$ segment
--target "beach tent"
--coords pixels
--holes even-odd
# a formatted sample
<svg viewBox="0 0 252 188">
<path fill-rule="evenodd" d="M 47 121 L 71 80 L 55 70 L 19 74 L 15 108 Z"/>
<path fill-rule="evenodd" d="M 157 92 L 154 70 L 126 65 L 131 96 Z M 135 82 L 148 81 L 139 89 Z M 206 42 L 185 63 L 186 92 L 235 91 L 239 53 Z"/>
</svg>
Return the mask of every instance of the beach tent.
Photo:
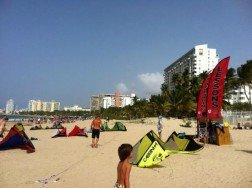
<svg viewBox="0 0 252 188">
<path fill-rule="evenodd" d="M 126 125 L 124 125 L 120 122 L 115 122 L 115 124 L 113 128 L 109 128 L 108 124 L 107 123 L 106 121 L 102 126 L 102 130 L 105 131 L 127 131 L 127 130 L 125 126 Z"/>
<path fill-rule="evenodd" d="M 83 136 L 88 137 L 87 132 L 86 130 L 85 132 L 85 128 L 81 129 L 76 125 L 75 126 L 72 131 L 68 134 L 68 138 L 70 136 Z"/>
<path fill-rule="evenodd" d="M 66 131 L 67 133 L 66 128 L 67 127 L 64 128 L 60 130 L 56 130 L 58 131 L 52 136 L 52 138 L 61 137 L 66 137 L 67 135 Z"/>
<path fill-rule="evenodd" d="M 168 157 L 169 152 L 165 150 L 164 146 L 163 148 L 163 143 L 158 137 L 154 132 L 155 131 L 150 131 L 133 146 L 133 156 L 131 160 L 130 159 L 131 164 L 136 165 L 140 167 L 149 167 L 153 165 L 157 164 L 163 160 L 167 157 Z"/>
<path fill-rule="evenodd" d="M 179 135 L 175 132 L 173 132 L 168 138 L 166 142 L 164 143 L 164 147 L 165 149 L 171 151 L 169 152 L 182 153 L 193 153 L 197 152 L 202 149 L 203 149 L 203 145 L 201 145 L 195 142 L 192 136 L 186 135 L 182 136 L 184 137 L 179 137 Z"/>
<path fill-rule="evenodd" d="M 33 152 L 35 152 L 35 148 L 31 141 L 28 137 L 24 131 L 24 129 L 22 125 L 14 125 L 10 130 L 7 135 L 0 143 L 0 150 L 4 150 L 9 149 L 19 148 L 27 150 L 28 153 Z"/>
</svg>

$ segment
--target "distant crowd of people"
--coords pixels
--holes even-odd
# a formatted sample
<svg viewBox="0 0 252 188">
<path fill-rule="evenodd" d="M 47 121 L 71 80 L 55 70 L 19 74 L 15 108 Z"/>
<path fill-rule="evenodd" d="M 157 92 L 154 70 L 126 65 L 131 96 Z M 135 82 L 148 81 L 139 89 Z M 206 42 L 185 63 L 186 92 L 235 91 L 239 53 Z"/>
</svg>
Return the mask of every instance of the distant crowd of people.
<svg viewBox="0 0 252 188">
<path fill-rule="evenodd" d="M 79 117 L 61 117 L 56 116 L 52 117 L 41 117 L 31 118 L 27 121 L 35 124 L 51 123 L 57 122 L 64 123 L 73 123 L 78 120 L 84 120 L 83 118 Z"/>
</svg>

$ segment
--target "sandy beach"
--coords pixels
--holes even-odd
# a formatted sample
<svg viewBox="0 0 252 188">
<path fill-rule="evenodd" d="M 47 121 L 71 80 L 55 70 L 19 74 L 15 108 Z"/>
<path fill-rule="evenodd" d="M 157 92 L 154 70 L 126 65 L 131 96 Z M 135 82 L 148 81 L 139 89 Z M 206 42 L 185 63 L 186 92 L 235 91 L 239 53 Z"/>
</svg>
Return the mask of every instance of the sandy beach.
<svg viewBox="0 0 252 188">
<path fill-rule="evenodd" d="M 118 146 L 123 143 L 129 143 L 133 145 L 149 131 L 153 129 L 156 133 L 156 118 L 148 118 L 143 125 L 138 121 L 122 121 L 127 128 L 127 132 L 102 132 L 100 136 L 99 148 L 90 148 L 91 138 L 90 132 L 88 137 L 66 137 L 50 138 L 56 130 L 41 130 L 31 131 L 29 126 L 25 126 L 26 132 L 29 137 L 35 137 L 39 139 L 32 141 L 37 151 L 29 154 L 24 150 L 16 149 L 0 151 L 0 188 L 12 188 L 16 187 L 25 188 L 47 187 L 60 188 L 76 187 L 97 188 L 101 187 L 108 188 L 112 188 L 116 180 L 116 167 L 119 161 L 117 153 Z M 132 188 L 140 188 L 151 187 L 156 188 L 179 187 L 240 187 L 244 188 L 248 187 L 252 187 L 252 130 L 234 130 L 230 129 L 233 145 L 220 146 L 207 144 L 204 149 L 197 153 L 192 155 L 184 154 L 173 154 L 157 165 L 150 168 L 141 168 L 134 166 L 132 167 L 130 183 Z M 173 119 L 164 119 L 163 141 L 174 131 L 190 134 L 196 134 L 195 123 L 191 129 L 178 126 L 183 122 L 181 120 Z M 67 127 L 69 133 L 76 124 L 80 127 L 90 127 L 91 120 L 86 120 L 62 125 Z M 115 120 L 108 122 L 111 127 L 114 125 Z M 48 184 L 41 183 L 47 179 Z M 8 125 L 7 130 L 12 126 Z M 45 127 L 46 123 L 41 126 Z"/>
</svg>

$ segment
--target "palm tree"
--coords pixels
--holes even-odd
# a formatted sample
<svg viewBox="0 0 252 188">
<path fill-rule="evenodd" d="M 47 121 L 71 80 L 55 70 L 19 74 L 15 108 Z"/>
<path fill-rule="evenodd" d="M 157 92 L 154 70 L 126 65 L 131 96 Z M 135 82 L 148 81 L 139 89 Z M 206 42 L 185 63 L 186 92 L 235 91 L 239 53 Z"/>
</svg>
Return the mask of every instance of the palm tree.
<svg viewBox="0 0 252 188">
<path fill-rule="evenodd" d="M 160 95 L 152 95 L 150 99 L 149 106 L 152 112 L 153 117 L 154 116 L 157 116 L 161 114 L 164 116 L 166 116 L 169 109 L 169 104 L 166 96 L 161 94 L 162 95 L 158 94 Z"/>
<path fill-rule="evenodd" d="M 188 116 L 194 111 L 196 106 L 191 96 L 187 93 L 189 92 L 181 89 L 176 89 L 172 91 L 171 91 L 168 97 L 169 109 L 170 107 L 169 114 L 172 116 L 179 117 L 184 116 Z"/>
<path fill-rule="evenodd" d="M 238 88 L 239 87 L 239 83 L 238 79 L 235 74 L 236 72 L 234 68 L 229 68 L 227 72 L 226 78 L 225 81 L 224 89 L 223 100 L 223 109 L 228 110 L 226 109 L 230 108 L 230 106 L 229 99 L 230 99 L 232 94 L 234 94 L 234 90 Z"/>
<path fill-rule="evenodd" d="M 237 72 L 238 74 L 239 80 L 244 90 L 245 95 L 250 104 L 251 104 L 251 97 L 252 81 L 252 60 L 248 60 L 246 64 L 244 64 L 237 68 Z M 249 86 L 249 95 L 246 93 L 245 88 L 246 85 Z"/>
</svg>

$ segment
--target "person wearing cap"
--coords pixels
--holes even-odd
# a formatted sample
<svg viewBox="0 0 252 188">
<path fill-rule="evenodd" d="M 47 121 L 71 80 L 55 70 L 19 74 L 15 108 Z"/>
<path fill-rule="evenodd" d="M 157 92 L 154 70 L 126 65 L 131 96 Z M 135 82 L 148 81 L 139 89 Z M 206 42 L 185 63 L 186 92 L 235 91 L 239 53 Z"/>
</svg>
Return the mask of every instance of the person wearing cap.
<svg viewBox="0 0 252 188">
<path fill-rule="evenodd" d="M 6 122 L 8 121 L 8 117 L 5 115 L 1 117 L 0 122 L 0 137 L 3 137 L 4 135 L 5 129 L 6 131 L 5 125 L 6 127 Z"/>
</svg>

